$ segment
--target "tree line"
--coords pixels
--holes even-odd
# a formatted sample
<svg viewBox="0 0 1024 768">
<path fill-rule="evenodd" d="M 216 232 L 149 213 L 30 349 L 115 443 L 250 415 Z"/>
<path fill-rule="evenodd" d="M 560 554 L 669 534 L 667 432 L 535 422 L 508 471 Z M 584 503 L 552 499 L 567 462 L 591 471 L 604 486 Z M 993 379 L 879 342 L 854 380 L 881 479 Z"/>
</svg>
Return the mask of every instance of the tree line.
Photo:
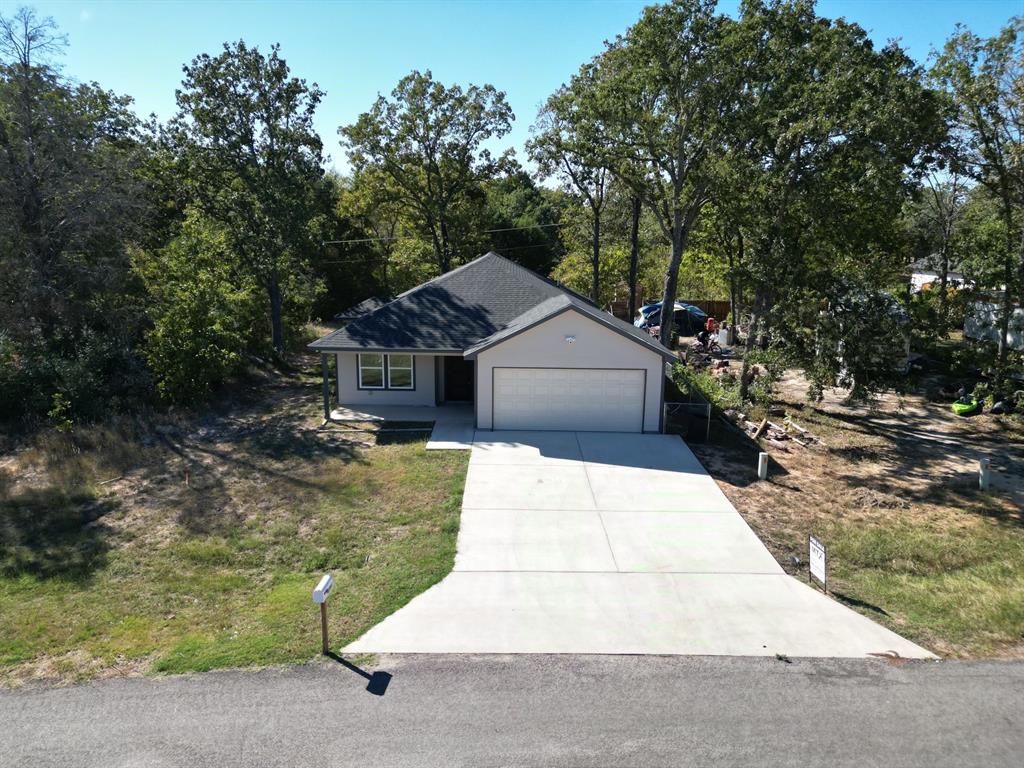
<svg viewBox="0 0 1024 768">
<path fill-rule="evenodd" d="M 735 18 L 716 13 L 714 0 L 680 0 L 648 7 L 630 29 L 611 41 L 543 104 L 525 149 L 536 171 L 527 173 L 512 151 L 495 151 L 515 119 L 504 93 L 491 85 L 448 85 L 415 70 L 337 134 L 352 169 L 344 176 L 326 170 L 328 154 L 312 123 L 324 91 L 292 74 L 277 45 L 264 52 L 239 40 L 185 64 L 174 117 L 163 123 L 135 115 L 129 98 L 63 76 L 57 62 L 67 40 L 51 21 L 26 8 L 0 20 L 0 417 L 7 422 L 88 419 L 149 404 L 199 401 L 255 360 L 280 361 L 286 349 L 305 340 L 306 325 L 373 295 L 393 295 L 492 249 L 592 296 L 601 306 L 624 297 L 631 317 L 638 298 L 665 298 L 661 339 L 670 343 L 673 299 L 697 294 L 731 299 L 734 320 L 744 323 L 750 361 L 759 339 L 807 372 L 816 389 L 838 382 L 865 394 L 892 383 L 895 373 L 877 360 L 905 310 L 944 333 L 957 315 L 944 279 L 934 307 L 914 308 L 902 288 L 908 262 L 927 254 L 999 293 L 1000 344 L 991 364 L 1002 377 L 1018 362 L 1006 341 L 1011 314 L 1024 288 L 1024 154 L 1021 149 L 1022 21 L 1014 18 L 991 40 L 960 28 L 925 69 L 894 43 L 877 48 L 858 25 L 818 16 L 810 0 L 746 0 Z"/>
</svg>

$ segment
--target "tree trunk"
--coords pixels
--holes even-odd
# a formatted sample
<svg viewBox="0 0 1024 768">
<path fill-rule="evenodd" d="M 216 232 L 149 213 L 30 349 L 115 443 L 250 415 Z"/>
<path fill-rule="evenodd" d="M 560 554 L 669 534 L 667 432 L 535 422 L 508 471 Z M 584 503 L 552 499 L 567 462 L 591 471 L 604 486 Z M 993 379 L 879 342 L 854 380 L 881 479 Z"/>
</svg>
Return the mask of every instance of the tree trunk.
<svg viewBox="0 0 1024 768">
<path fill-rule="evenodd" d="M 745 341 L 744 349 L 745 349 L 740 378 L 740 388 L 739 393 L 741 400 L 747 400 L 749 393 L 749 372 L 750 364 L 749 359 L 755 345 L 762 317 L 765 298 L 763 289 L 759 286 L 756 290 L 752 312 L 751 321 Z"/>
<path fill-rule="evenodd" d="M 595 304 L 600 304 L 600 260 L 601 213 L 597 210 L 593 210 L 592 249 L 592 280 L 591 297 Z"/>
<path fill-rule="evenodd" d="M 641 201 L 639 197 L 632 197 L 632 215 L 630 239 L 630 256 L 628 280 L 629 297 L 628 302 L 628 321 L 632 323 L 637 311 L 636 298 L 639 258 L 639 226 L 641 214 Z"/>
<path fill-rule="evenodd" d="M 673 228 L 672 248 L 670 262 L 665 276 L 663 296 L 659 322 L 659 338 L 664 347 L 671 348 L 671 337 L 674 321 L 674 308 L 679 270 L 683 248 L 684 229 L 681 223 L 681 214 L 677 211 Z"/>
<path fill-rule="evenodd" d="M 744 244 L 742 231 L 737 230 L 737 246 L 735 250 L 731 247 L 731 237 L 728 241 L 730 245 L 728 249 L 729 269 L 729 281 L 731 324 L 735 335 L 740 315 L 738 282 L 736 271 L 743 262 L 744 250 Z"/>
<path fill-rule="evenodd" d="M 673 214 L 672 231 L 672 252 L 668 269 L 665 278 L 663 300 L 660 315 L 660 342 L 667 348 L 671 348 L 671 333 L 673 328 L 675 296 L 677 290 L 678 274 L 682 255 L 687 245 L 692 226 L 700 211 L 702 204 L 700 200 L 703 193 L 702 188 L 687 209 L 676 209 Z"/>
<path fill-rule="evenodd" d="M 283 323 L 282 316 L 282 299 L 276 265 L 272 268 L 267 284 L 271 307 L 272 348 L 279 354 L 283 353 L 284 349 Z"/>
<path fill-rule="evenodd" d="M 940 275 L 939 318 L 944 333 L 947 312 L 947 291 L 949 266 L 948 243 L 945 238 L 940 253 Z"/>
<path fill-rule="evenodd" d="M 451 262 L 450 243 L 448 230 L 446 221 L 443 217 L 440 222 L 442 252 L 441 253 L 441 270 L 443 274 L 451 270 Z"/>
</svg>

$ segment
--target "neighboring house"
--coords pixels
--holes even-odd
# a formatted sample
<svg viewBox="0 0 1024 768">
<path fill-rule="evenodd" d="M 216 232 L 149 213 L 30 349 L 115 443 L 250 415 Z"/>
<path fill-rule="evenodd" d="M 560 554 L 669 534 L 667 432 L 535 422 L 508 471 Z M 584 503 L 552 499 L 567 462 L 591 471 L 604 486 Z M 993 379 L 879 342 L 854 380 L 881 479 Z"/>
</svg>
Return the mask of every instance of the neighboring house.
<svg viewBox="0 0 1024 768">
<path fill-rule="evenodd" d="M 492 252 L 405 293 L 312 343 L 309 348 L 323 354 L 325 383 L 325 417 L 330 411 L 327 382 L 328 358 L 336 358 L 337 402 L 345 406 L 390 405 L 433 406 L 449 402 L 473 402 L 477 429 L 585 430 L 659 433 L 662 428 L 665 363 L 678 359 L 644 332 L 603 311 L 586 298 Z"/>
<path fill-rule="evenodd" d="M 968 338 L 980 341 L 991 341 L 998 344 L 1001 334 L 999 323 L 1003 295 L 1002 291 L 988 292 L 985 300 L 976 301 L 969 305 L 964 325 L 964 335 Z M 1024 350 L 1024 310 L 1019 305 L 1015 305 L 1008 324 L 1007 346 L 1011 349 Z"/>
<path fill-rule="evenodd" d="M 941 272 L 938 266 L 939 257 L 936 253 L 926 258 L 920 259 L 909 266 L 910 273 L 909 282 L 912 293 L 920 293 L 927 285 L 937 289 L 941 281 Z M 974 288 L 974 282 L 967 279 L 961 272 L 950 269 L 947 273 L 947 285 L 952 288 Z"/>
</svg>

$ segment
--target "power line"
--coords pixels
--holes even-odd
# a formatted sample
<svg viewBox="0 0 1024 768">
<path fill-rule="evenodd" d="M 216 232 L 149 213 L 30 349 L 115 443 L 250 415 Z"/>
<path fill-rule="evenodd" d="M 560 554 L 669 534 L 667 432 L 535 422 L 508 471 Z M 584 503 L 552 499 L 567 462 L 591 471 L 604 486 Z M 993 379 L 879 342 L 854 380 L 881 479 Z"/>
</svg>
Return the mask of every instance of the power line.
<svg viewBox="0 0 1024 768">
<path fill-rule="evenodd" d="M 531 229 L 536 229 L 568 226 L 577 222 L 564 222 L 562 223 L 544 224 L 542 225 L 538 224 L 520 227 L 515 227 L 495 229 L 484 230 L 483 233 L 493 233 Z"/>
<path fill-rule="evenodd" d="M 321 245 L 336 244 L 351 244 L 398 240 L 403 239 L 417 239 L 411 236 L 400 237 L 394 236 L 396 237 L 385 237 L 339 240 L 322 241 Z"/>
<path fill-rule="evenodd" d="M 477 234 L 489 234 L 505 232 L 538 229 L 563 227 L 577 224 L 580 222 L 560 222 L 562 223 L 542 224 L 536 224 L 518 227 L 499 228 L 484 230 Z M 391 237 L 382 237 L 339 240 L 322 241 L 321 245 L 336 244 L 354 244 L 401 240 L 410 240 L 420 239 L 416 236 L 393 236 Z"/>
</svg>

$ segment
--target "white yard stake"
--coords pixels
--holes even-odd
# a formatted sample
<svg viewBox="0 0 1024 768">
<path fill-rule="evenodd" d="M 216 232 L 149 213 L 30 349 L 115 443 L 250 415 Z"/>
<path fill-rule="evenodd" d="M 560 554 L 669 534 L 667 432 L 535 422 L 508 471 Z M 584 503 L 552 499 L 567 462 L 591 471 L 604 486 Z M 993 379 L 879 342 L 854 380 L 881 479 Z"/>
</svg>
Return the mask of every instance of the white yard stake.
<svg viewBox="0 0 1024 768">
<path fill-rule="evenodd" d="M 764 452 L 759 453 L 758 466 L 758 478 L 761 480 L 766 480 L 768 475 L 768 454 Z"/>
<path fill-rule="evenodd" d="M 979 459 L 979 486 L 981 490 L 986 490 L 989 488 L 990 480 L 990 459 L 986 458 Z"/>
</svg>

